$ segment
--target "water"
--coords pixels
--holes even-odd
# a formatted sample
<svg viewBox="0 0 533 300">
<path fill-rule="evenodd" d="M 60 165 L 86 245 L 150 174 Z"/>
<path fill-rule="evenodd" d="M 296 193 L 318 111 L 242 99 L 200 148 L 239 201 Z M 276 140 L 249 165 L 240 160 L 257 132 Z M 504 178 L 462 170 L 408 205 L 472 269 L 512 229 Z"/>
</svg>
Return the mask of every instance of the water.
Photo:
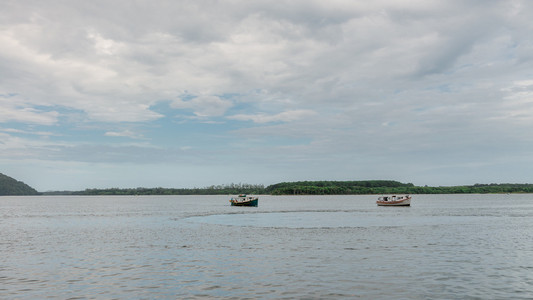
<svg viewBox="0 0 533 300">
<path fill-rule="evenodd" d="M 374 196 L 260 196 L 259 207 L 230 207 L 227 196 L 78 197 L 0 197 L 0 299 L 156 299 L 197 298 L 336 299 L 340 298 L 389 299 L 533 299 L 533 194 L 519 195 L 414 195 L 412 207 L 376 207 Z"/>
</svg>

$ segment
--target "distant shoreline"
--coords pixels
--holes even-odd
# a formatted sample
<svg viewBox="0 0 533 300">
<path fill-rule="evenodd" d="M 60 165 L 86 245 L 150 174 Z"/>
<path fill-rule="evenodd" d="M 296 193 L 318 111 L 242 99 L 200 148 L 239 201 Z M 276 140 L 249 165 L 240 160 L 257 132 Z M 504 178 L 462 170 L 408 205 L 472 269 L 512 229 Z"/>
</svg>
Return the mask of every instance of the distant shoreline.
<svg viewBox="0 0 533 300">
<path fill-rule="evenodd" d="M 370 180 L 366 181 L 306 181 L 277 183 L 267 187 L 255 184 L 236 184 L 213 186 L 201 188 L 122 188 L 88 189 L 81 191 L 58 191 L 40 192 L 39 195 L 81 195 L 86 196 L 95 195 L 223 195 L 236 194 L 277 195 L 364 195 L 387 194 L 496 194 L 519 193 L 533 193 L 533 184 L 513 184 L 509 183 L 499 184 L 482 184 L 442 187 L 416 186 L 410 183 L 403 183 L 395 181 L 379 180 Z"/>
<path fill-rule="evenodd" d="M 93 188 L 80 191 L 55 191 L 39 192 L 26 184 L 0 173 L 0 196 L 35 195 L 81 195 L 85 196 L 96 195 L 224 195 L 246 194 L 267 195 L 365 195 L 388 194 L 486 194 L 533 193 L 533 184 L 524 184 L 508 183 L 498 184 L 494 183 L 457 186 L 441 186 L 437 187 L 423 186 L 416 186 L 411 183 L 406 183 L 390 180 L 335 181 L 307 181 L 283 182 L 270 185 L 266 187 L 261 184 L 236 184 L 216 185 L 200 188 L 164 188 L 160 187 L 152 188 L 139 187 L 135 188 L 107 188 L 101 189 Z"/>
</svg>

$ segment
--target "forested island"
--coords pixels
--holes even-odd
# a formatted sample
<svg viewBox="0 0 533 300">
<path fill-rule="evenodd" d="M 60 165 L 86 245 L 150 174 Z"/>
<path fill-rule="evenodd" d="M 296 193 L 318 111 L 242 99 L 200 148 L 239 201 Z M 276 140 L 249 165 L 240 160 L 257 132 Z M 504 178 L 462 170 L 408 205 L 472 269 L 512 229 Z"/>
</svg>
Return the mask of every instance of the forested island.
<svg viewBox="0 0 533 300">
<path fill-rule="evenodd" d="M 278 195 L 346 195 L 377 194 L 450 194 L 473 193 L 533 193 L 533 184 L 481 184 L 458 186 L 441 186 L 437 187 L 423 186 L 416 186 L 411 183 L 402 183 L 397 181 L 379 180 L 369 180 L 365 181 L 311 181 L 289 182 L 280 183 L 269 186 L 265 190 L 267 194 Z"/>
</svg>

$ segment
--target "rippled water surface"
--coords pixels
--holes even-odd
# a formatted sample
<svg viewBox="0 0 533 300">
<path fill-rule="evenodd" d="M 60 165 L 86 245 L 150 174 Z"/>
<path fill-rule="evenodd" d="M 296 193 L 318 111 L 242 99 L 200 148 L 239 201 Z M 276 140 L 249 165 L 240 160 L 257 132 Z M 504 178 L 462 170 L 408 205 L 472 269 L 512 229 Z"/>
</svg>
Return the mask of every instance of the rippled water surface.
<svg viewBox="0 0 533 300">
<path fill-rule="evenodd" d="M 230 207 L 227 196 L 87 197 L 0 197 L 0 299 L 84 298 L 101 299 L 119 298 L 123 299 L 230 298 L 280 298 L 453 299 L 533 299 L 533 194 L 518 195 L 415 195 L 411 207 L 376 207 L 374 196 L 300 196 L 286 197 L 260 196 L 259 207 Z"/>
</svg>

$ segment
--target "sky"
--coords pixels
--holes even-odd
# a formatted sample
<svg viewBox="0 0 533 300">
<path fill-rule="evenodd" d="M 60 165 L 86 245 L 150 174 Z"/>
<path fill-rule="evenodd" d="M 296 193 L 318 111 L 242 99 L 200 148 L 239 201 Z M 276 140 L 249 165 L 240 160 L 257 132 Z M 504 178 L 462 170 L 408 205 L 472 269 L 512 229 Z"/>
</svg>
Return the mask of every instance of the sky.
<svg viewBox="0 0 533 300">
<path fill-rule="evenodd" d="M 267 185 L 287 181 L 324 180 L 396 180 L 417 185 L 444 186 L 483 183 L 533 183 L 533 1 L 429 1 L 425 0 L 329 1 L 296 0 L 292 1 L 219 1 L 103 0 L 81 1 L 0 0 L 0 173 L 16 178 L 40 191 L 148 187 L 186 188 L 242 183 Z"/>
</svg>

